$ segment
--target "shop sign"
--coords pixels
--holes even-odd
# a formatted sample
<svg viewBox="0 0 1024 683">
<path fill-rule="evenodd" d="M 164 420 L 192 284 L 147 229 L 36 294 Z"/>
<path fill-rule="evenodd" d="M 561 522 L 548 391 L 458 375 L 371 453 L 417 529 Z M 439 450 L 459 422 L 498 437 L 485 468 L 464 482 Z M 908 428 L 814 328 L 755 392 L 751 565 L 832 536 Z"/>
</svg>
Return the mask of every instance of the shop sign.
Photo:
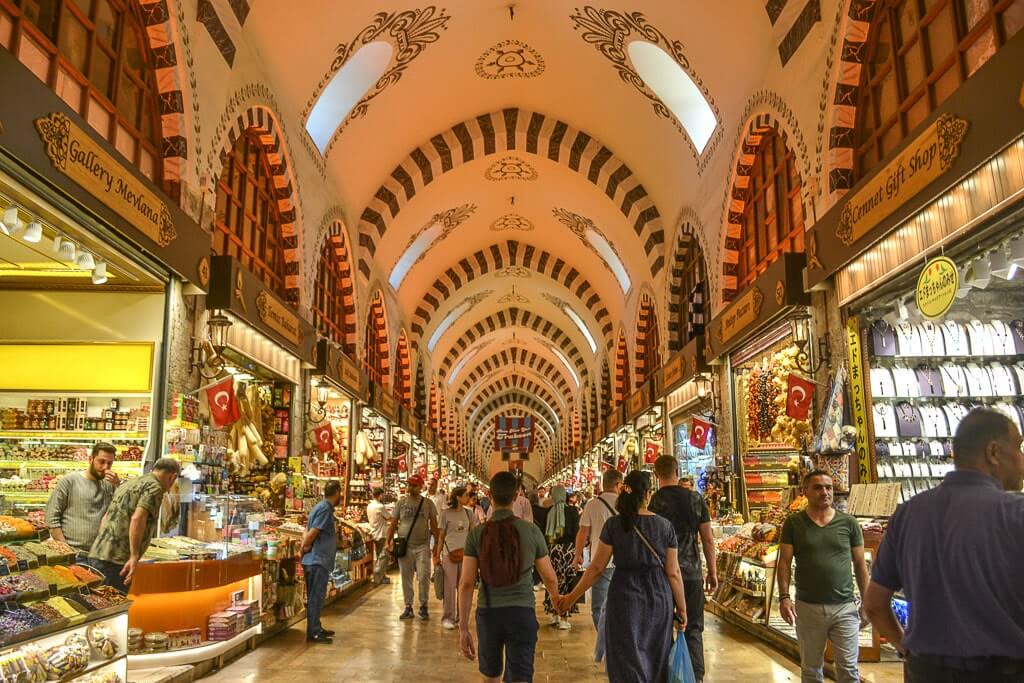
<svg viewBox="0 0 1024 683">
<path fill-rule="evenodd" d="M 941 256 L 932 259 L 926 263 L 919 276 L 915 292 L 916 305 L 924 317 L 932 320 L 940 318 L 946 314 L 955 301 L 957 291 L 959 287 L 959 273 L 956 265 L 949 257 Z"/>
<path fill-rule="evenodd" d="M 391 394 L 387 392 L 384 386 L 380 384 L 379 388 L 380 392 L 380 405 L 381 411 L 393 422 L 395 421 L 396 409 L 396 404 L 395 399 Z"/>
<path fill-rule="evenodd" d="M 265 291 L 261 291 L 257 296 L 256 303 L 259 318 L 265 324 L 283 337 L 297 346 L 301 344 L 302 332 L 297 314 Z"/>
<path fill-rule="evenodd" d="M 647 404 L 646 398 L 647 394 L 647 386 L 646 384 L 630 396 L 627 403 L 629 414 L 631 417 L 641 413 Z"/>
<path fill-rule="evenodd" d="M 952 167 L 958 156 L 969 125 L 967 121 L 951 114 L 944 114 L 882 169 L 845 204 L 836 233 L 844 245 L 852 245 L 911 198 Z"/>
<path fill-rule="evenodd" d="M 106 151 L 85 131 L 76 125 L 63 113 L 55 112 L 35 121 L 36 129 L 46 148 L 46 153 L 53 166 L 129 222 L 162 247 L 167 246 L 178 236 L 167 204 Z"/>
<path fill-rule="evenodd" d="M 869 426 L 866 389 L 863 374 L 863 360 L 859 317 L 851 316 L 847 321 L 846 329 L 848 358 L 850 377 L 851 408 L 856 434 L 856 455 L 859 483 L 870 483 L 876 478 L 869 446 L 868 432 Z"/>
<path fill-rule="evenodd" d="M 729 310 L 724 313 L 719 330 L 720 341 L 726 343 L 747 327 L 756 321 L 760 315 L 764 297 L 759 287 L 755 285 L 731 306 Z"/>
<path fill-rule="evenodd" d="M 362 376 L 357 364 L 350 359 L 346 355 L 341 355 L 337 365 L 338 374 L 342 384 L 358 393 L 362 390 Z"/>
</svg>

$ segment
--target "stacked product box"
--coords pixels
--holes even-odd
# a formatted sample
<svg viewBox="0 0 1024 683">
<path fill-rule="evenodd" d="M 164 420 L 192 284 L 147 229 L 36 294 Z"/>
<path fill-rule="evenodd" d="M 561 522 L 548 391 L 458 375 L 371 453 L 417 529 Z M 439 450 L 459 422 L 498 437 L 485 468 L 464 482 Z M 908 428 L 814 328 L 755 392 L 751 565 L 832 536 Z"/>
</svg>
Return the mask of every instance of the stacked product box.
<svg viewBox="0 0 1024 683">
<path fill-rule="evenodd" d="M 235 612 L 223 611 L 210 615 L 208 620 L 207 637 L 211 641 L 219 641 L 228 640 L 234 637 L 244 630 L 244 616 Z"/>
</svg>

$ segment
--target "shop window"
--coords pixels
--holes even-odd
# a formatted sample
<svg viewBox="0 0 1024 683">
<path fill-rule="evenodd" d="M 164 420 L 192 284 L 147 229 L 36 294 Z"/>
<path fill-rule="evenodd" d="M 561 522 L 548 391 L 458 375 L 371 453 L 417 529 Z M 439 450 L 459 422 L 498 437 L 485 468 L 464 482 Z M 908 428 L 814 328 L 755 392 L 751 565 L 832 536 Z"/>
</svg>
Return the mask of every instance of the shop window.
<svg viewBox="0 0 1024 683">
<path fill-rule="evenodd" d="M 157 183 L 162 183 L 160 113 L 153 64 L 138 3 L 125 0 L 0 0 L 0 44 L 12 53 L 145 175 Z"/>
<path fill-rule="evenodd" d="M 786 143 L 785 136 L 771 127 L 763 131 L 750 170 L 750 181 L 745 199 L 737 276 L 739 290 L 748 285 L 784 252 L 803 252 L 805 220 L 801 195 L 801 181 L 793 151 Z"/>
<path fill-rule="evenodd" d="M 857 134 L 855 172 L 858 178 L 867 174 L 1024 25 L 1024 0 L 881 0 L 876 11 L 864 59 L 857 111 Z"/>
<path fill-rule="evenodd" d="M 217 186 L 213 247 L 215 253 L 236 257 L 271 289 L 286 300 L 284 251 L 282 221 L 277 202 L 273 177 L 267 154 L 257 134 L 246 130 L 225 155 L 223 171 Z"/>
<path fill-rule="evenodd" d="M 351 297 L 351 284 L 347 284 L 351 276 L 348 265 L 337 253 L 338 247 L 337 237 L 328 237 L 324 242 L 317 269 L 312 306 L 314 323 L 319 333 L 340 345 L 345 352 L 351 354 L 351 346 L 348 342 L 346 329 L 350 327 L 354 328 L 355 322 L 349 318 L 354 315 L 351 302 L 346 300 L 346 286 L 349 290 L 347 297 Z"/>
</svg>

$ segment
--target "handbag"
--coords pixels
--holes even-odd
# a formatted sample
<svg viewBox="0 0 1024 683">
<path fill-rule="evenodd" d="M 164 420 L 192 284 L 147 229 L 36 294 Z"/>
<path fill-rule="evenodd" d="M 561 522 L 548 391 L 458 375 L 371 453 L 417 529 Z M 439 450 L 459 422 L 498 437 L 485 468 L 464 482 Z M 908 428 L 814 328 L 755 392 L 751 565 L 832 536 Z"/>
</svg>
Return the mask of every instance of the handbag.
<svg viewBox="0 0 1024 683">
<path fill-rule="evenodd" d="M 453 551 L 448 551 L 448 558 L 451 563 L 456 564 L 462 563 L 464 556 L 464 548 L 460 548 Z M 468 526 L 472 526 L 472 518 L 468 510 L 464 509 L 467 515 L 467 522 Z M 447 539 L 444 545 L 447 551 Z"/>
<path fill-rule="evenodd" d="M 408 541 L 418 519 L 423 503 L 425 499 L 421 497 L 420 502 L 408 531 L 404 538 L 400 538 L 396 539 L 394 551 L 396 558 L 402 558 L 407 555 L 408 547 Z"/>
<path fill-rule="evenodd" d="M 432 576 L 432 580 L 436 599 L 443 600 L 444 596 L 445 581 L 442 567 L 439 565 L 434 568 Z"/>
</svg>

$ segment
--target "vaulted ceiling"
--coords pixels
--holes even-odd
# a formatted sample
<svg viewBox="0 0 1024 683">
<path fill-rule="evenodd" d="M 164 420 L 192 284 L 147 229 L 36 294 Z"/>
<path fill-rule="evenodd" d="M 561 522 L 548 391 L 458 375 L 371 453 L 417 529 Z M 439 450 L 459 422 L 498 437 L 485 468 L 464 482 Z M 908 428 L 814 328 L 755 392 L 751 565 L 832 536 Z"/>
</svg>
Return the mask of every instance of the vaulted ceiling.
<svg viewBox="0 0 1024 683">
<path fill-rule="evenodd" d="M 305 118 L 328 86 L 365 44 L 387 42 L 393 51 L 384 71 L 324 146 L 325 175 L 345 206 L 363 286 L 386 291 L 414 351 L 464 414 L 477 438 L 489 440 L 488 419 L 498 414 L 534 413 L 552 442 L 569 426 L 574 403 L 589 383 L 599 382 L 601 364 L 623 328 L 632 329 L 641 291 L 663 292 L 673 236 L 684 209 L 694 203 L 702 177 L 712 165 L 728 165 L 732 151 L 719 149 L 770 62 L 780 59 L 769 15 L 758 3 L 645 1 L 594 7 L 557 0 L 455 0 L 443 6 L 314 0 L 305 3 L 255 2 L 248 24 L 277 96 Z M 628 46 L 639 39 L 660 46 L 700 89 L 718 122 L 701 153 L 683 126 L 638 74 Z M 315 144 L 299 127 L 307 148 Z"/>
</svg>

